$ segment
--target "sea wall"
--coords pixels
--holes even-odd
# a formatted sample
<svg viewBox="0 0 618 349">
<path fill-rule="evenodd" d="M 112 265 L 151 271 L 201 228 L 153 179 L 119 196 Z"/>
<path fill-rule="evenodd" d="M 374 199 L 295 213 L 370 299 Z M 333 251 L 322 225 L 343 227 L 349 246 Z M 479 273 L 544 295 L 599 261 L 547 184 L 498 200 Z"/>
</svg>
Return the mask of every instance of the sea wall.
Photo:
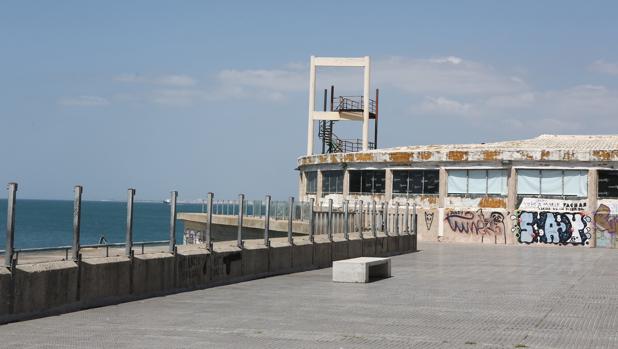
<svg viewBox="0 0 618 349">
<path fill-rule="evenodd" d="M 289 245 L 286 238 L 272 239 L 271 246 L 266 248 L 259 240 L 247 240 L 242 249 L 227 242 L 216 243 L 211 253 L 200 244 L 178 246 L 177 254 L 161 253 L 138 255 L 132 258 L 122 257 L 92 258 L 77 262 L 66 261 L 16 266 L 12 272 L 6 268 L 0 267 L 0 323 L 8 322 L 78 310 L 91 307 L 118 303 L 126 301 L 238 282 L 275 275 L 328 267 L 336 260 L 365 256 L 385 256 L 417 251 L 416 235 L 362 237 L 351 233 L 348 241 L 340 234 L 335 234 L 332 242 L 327 240 L 325 236 L 317 236 L 312 243 L 306 238 L 296 238 L 293 245 Z"/>
</svg>

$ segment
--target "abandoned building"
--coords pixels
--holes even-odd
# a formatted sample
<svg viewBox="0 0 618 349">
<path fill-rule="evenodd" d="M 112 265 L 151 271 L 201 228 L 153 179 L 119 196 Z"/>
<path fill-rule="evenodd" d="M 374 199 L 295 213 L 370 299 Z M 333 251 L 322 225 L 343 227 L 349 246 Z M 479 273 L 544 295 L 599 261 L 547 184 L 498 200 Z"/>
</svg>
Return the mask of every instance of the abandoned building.
<svg viewBox="0 0 618 349">
<path fill-rule="evenodd" d="M 369 96 L 370 64 L 369 57 L 355 58 L 337 58 L 311 57 L 310 74 L 309 113 L 307 154 L 297 160 L 300 175 L 299 196 L 302 201 L 315 200 L 317 206 L 324 207 L 332 199 L 334 207 L 341 207 L 343 201 L 366 205 L 373 201 L 414 205 L 418 208 L 418 238 L 422 241 L 448 241 L 517 244 L 554 244 L 567 246 L 616 247 L 618 196 L 618 135 L 542 135 L 532 139 L 481 144 L 466 144 L 409 146 L 377 150 L 378 124 L 378 90 L 374 100 Z M 324 91 L 324 110 L 316 110 L 316 67 L 361 67 L 364 72 L 363 96 L 355 97 L 336 96 L 333 89 Z M 359 121 L 363 123 L 361 140 L 344 140 L 334 135 L 334 124 L 344 121 Z M 314 129 L 318 121 L 318 138 L 321 142 L 321 152 L 314 154 Z M 369 125 L 374 120 L 374 141 L 369 141 Z"/>
</svg>

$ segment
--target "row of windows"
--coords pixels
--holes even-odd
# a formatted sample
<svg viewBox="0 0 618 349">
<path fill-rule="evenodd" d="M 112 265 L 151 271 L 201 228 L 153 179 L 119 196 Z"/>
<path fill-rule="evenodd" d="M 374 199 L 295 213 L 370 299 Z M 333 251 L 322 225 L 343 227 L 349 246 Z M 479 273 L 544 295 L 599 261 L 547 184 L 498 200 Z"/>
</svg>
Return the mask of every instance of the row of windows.
<svg viewBox="0 0 618 349">
<path fill-rule="evenodd" d="M 582 170 L 519 169 L 517 173 L 517 181 L 518 195 L 528 196 L 587 197 L 588 171 Z M 507 195 L 507 170 L 501 169 L 457 169 L 448 171 L 448 178 L 447 182 L 448 194 L 459 195 L 496 195 L 503 196 Z M 397 196 L 414 195 L 437 195 L 439 191 L 439 170 L 393 170 L 393 194 Z M 385 170 L 350 170 L 349 174 L 350 178 L 350 193 L 359 194 L 383 194 L 385 190 Z M 598 171 L 598 197 L 618 198 L 618 171 L 604 171 Z M 343 171 L 323 171 L 322 188 L 323 194 L 343 193 Z M 305 172 L 306 180 L 306 191 L 311 194 L 317 192 L 317 171 Z"/>
</svg>

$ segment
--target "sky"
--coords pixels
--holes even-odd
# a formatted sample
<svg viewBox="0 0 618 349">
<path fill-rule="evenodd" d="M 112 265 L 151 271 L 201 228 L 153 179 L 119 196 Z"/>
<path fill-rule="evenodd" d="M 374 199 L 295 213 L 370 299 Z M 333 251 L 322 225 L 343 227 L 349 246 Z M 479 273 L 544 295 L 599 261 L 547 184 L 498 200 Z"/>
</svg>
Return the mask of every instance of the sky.
<svg viewBox="0 0 618 349">
<path fill-rule="evenodd" d="M 184 201 L 202 198 L 211 190 L 218 199 L 234 199 L 240 192 L 255 200 L 269 194 L 279 200 L 298 193 L 297 158 L 306 152 L 308 89 L 308 67 L 310 56 L 372 57 L 372 89 L 380 88 L 380 147 L 429 144 L 486 142 L 534 137 L 541 134 L 618 134 L 618 3 L 613 1 L 424 1 L 216 1 L 2 1 L 0 5 L 0 183 L 19 182 L 18 198 L 70 199 L 74 185 L 82 184 L 86 200 L 123 200 L 129 187 L 137 188 L 136 200 L 163 200 L 174 189 Z M 335 83 L 337 94 L 358 94 L 362 86 L 359 70 L 318 70 L 319 91 Z M 361 123 L 336 124 L 335 130 L 350 138 L 361 136 Z"/>
</svg>

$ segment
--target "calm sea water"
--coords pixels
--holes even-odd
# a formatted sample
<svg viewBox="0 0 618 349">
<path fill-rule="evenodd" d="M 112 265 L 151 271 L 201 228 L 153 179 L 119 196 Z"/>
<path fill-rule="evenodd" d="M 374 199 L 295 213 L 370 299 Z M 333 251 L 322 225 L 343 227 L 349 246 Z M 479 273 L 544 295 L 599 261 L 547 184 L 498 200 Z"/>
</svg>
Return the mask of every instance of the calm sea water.
<svg viewBox="0 0 618 349">
<path fill-rule="evenodd" d="M 72 240 L 72 228 L 73 202 L 58 200 L 30 200 L 18 199 L 16 203 L 16 209 L 15 248 L 47 247 L 65 245 L 70 245 Z M 124 242 L 126 227 L 126 202 L 116 202 L 82 201 L 82 207 L 81 244 L 97 244 L 101 236 L 105 236 L 108 242 L 113 243 Z M 168 240 L 170 206 L 164 203 L 153 203 L 135 202 L 134 207 L 134 241 Z M 6 220 L 7 200 L 3 198 L 0 202 L 0 249 L 4 249 L 6 238 Z M 201 212 L 202 208 L 201 204 L 177 204 L 177 212 Z M 178 243 L 182 243 L 182 224 L 178 223 L 177 228 L 177 237 Z"/>
</svg>

